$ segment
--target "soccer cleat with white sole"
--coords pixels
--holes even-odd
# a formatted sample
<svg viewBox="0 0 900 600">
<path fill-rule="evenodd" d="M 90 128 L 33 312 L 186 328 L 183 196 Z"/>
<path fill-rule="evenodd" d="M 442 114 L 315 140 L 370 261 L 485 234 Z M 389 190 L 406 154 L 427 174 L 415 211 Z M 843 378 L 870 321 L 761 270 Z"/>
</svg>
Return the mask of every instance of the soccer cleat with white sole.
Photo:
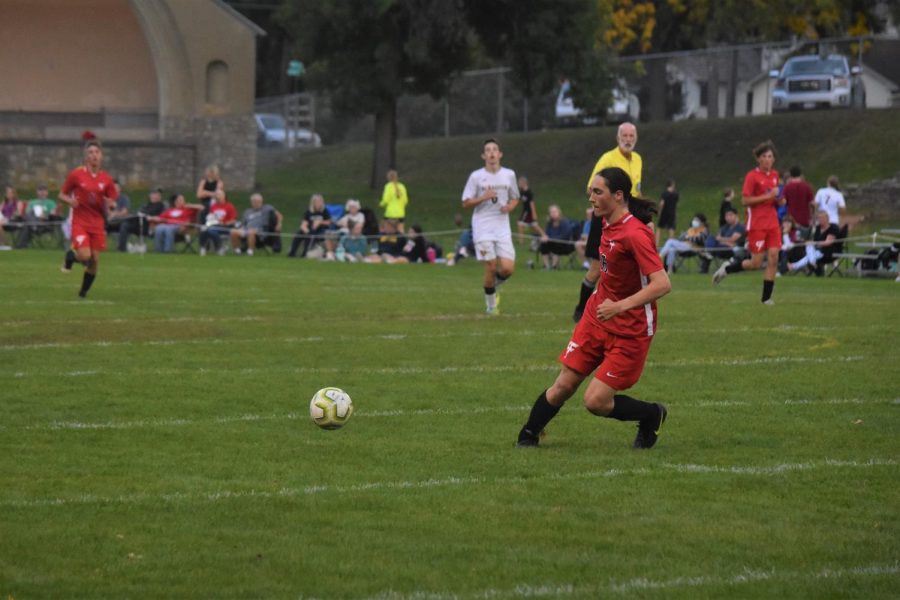
<svg viewBox="0 0 900 600">
<path fill-rule="evenodd" d="M 728 274 L 726 270 L 727 266 L 731 263 L 727 262 L 723 262 L 718 268 L 715 272 L 712 279 L 713 284 L 716 285 L 720 283 Z"/>
</svg>

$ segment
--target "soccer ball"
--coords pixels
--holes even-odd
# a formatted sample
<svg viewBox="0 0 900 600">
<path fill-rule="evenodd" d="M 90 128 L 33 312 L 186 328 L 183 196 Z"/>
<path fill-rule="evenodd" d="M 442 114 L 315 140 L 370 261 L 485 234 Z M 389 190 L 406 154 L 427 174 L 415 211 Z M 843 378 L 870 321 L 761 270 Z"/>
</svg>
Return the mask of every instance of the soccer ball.
<svg viewBox="0 0 900 600">
<path fill-rule="evenodd" d="M 314 423 L 321 428 L 330 430 L 339 428 L 346 424 L 353 413 L 353 405 L 350 397 L 344 390 L 334 387 L 326 387 L 316 392 L 310 402 L 310 416 Z"/>
</svg>

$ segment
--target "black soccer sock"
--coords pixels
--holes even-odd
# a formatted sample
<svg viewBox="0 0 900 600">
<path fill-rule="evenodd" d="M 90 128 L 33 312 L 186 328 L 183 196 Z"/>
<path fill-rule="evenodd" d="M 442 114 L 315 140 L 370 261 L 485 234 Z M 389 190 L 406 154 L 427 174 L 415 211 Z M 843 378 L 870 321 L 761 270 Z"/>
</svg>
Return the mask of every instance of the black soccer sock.
<svg viewBox="0 0 900 600">
<path fill-rule="evenodd" d="M 85 271 L 83 276 L 83 280 L 79 296 L 85 297 L 87 293 L 92 285 L 97 275 Z"/>
<path fill-rule="evenodd" d="M 495 272 L 495 287 L 499 287 L 500 286 L 508 280 L 509 276 L 504 276 L 499 273 L 500 272 Z"/>
<path fill-rule="evenodd" d="M 551 405 L 548 401 L 546 395 L 545 389 L 536 400 L 531 410 L 528 420 L 520 433 L 520 437 L 525 433 L 537 437 L 551 419 L 555 417 L 561 407 Z"/>
<path fill-rule="evenodd" d="M 623 394 L 618 394 L 614 396 L 614 405 L 613 410 L 605 417 L 623 421 L 639 421 L 652 418 L 658 413 L 654 404 L 639 400 Z"/>
<path fill-rule="evenodd" d="M 764 280 L 763 283 L 762 302 L 765 302 L 771 298 L 773 291 L 774 285 L 774 281 Z"/>
<path fill-rule="evenodd" d="M 587 302 L 594 291 L 596 286 L 596 282 L 590 282 L 586 277 L 581 284 L 579 304 L 576 308 L 576 311 L 583 312 Z"/>
<path fill-rule="evenodd" d="M 492 295 L 496 293 L 496 288 L 494 287 L 484 287 L 484 293 L 487 295 Z"/>
<path fill-rule="evenodd" d="M 739 272 L 743 270 L 742 260 L 733 260 L 725 266 L 725 273 L 731 274 Z"/>
<path fill-rule="evenodd" d="M 69 249 L 66 253 L 64 260 L 65 268 L 70 270 L 75 262 L 79 262 L 73 250 Z"/>
</svg>

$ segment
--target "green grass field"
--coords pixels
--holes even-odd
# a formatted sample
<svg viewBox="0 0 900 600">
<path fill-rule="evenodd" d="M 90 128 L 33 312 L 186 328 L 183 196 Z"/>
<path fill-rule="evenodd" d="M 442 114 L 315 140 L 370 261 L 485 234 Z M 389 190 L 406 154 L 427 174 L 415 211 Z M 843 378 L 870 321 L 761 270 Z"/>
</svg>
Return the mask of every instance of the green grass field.
<svg viewBox="0 0 900 600">
<path fill-rule="evenodd" d="M 484 318 L 479 265 L 441 266 L 343 265 L 258 256 L 253 258 L 106 254 L 89 301 L 76 298 L 80 275 L 59 273 L 60 252 L 30 251 L 0 255 L 0 357 L 0 598 L 230 597 L 412 600 L 464 598 L 739 597 L 894 598 L 900 588 L 900 309 L 894 280 L 779 278 L 773 308 L 759 305 L 760 274 L 735 275 L 713 289 L 707 277 L 676 273 L 673 292 L 659 303 L 660 328 L 635 397 L 667 403 L 671 416 L 656 449 L 632 451 L 633 427 L 588 415 L 577 396 L 560 412 L 540 450 L 515 449 L 514 439 L 534 399 L 556 377 L 556 357 L 567 341 L 581 273 L 520 270 L 504 289 L 501 318 Z M 316 389 L 328 385 L 344 387 L 354 399 L 356 414 L 342 431 L 320 431 L 308 418 L 308 401 Z"/>
</svg>

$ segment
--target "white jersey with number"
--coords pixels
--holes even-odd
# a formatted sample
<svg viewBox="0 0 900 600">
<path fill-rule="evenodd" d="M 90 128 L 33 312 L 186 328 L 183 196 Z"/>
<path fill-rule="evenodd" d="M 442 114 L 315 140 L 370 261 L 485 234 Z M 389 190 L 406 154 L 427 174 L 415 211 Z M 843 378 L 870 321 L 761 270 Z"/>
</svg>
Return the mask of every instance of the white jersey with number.
<svg viewBox="0 0 900 600">
<path fill-rule="evenodd" d="M 829 218 L 829 223 L 839 225 L 839 209 L 846 208 L 846 204 L 844 196 L 840 191 L 830 187 L 825 187 L 817 191 L 815 198 L 816 207 L 818 211 L 827 211 Z"/>
<path fill-rule="evenodd" d="M 476 170 L 470 174 L 462 195 L 462 201 L 482 196 L 488 189 L 495 189 L 497 196 L 474 207 L 472 219 L 473 239 L 476 244 L 482 241 L 502 241 L 511 239 L 511 231 L 508 213 L 500 212 L 501 207 L 505 206 L 512 200 L 518 200 L 520 196 L 516 176 L 513 170 L 501 167 L 496 173 L 492 173 L 483 168 Z"/>
</svg>

